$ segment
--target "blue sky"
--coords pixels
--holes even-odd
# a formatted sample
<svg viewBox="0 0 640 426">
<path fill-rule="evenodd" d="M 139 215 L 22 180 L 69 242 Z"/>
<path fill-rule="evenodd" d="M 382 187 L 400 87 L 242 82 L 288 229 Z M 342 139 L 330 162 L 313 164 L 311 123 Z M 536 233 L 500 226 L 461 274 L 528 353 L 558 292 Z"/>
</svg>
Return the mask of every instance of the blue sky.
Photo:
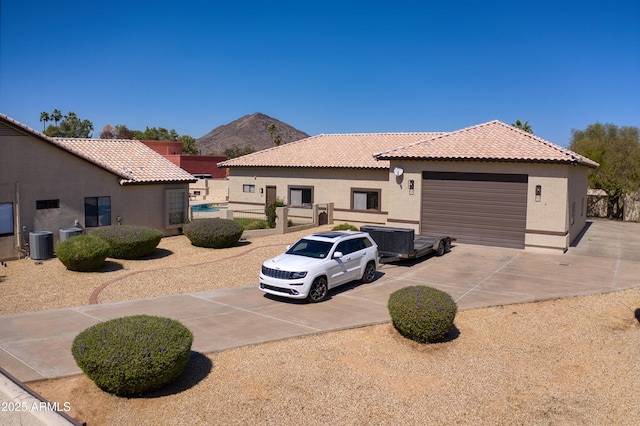
<svg viewBox="0 0 640 426">
<path fill-rule="evenodd" d="M 422 131 L 451 131 L 495 119 L 511 124 L 517 119 L 529 121 L 536 135 L 566 147 L 573 129 L 582 129 L 595 121 L 640 127 L 640 1 L 626 1 L 380 1 L 162 1 L 35 1 L 0 0 L 0 112 L 41 131 L 40 112 L 54 110 L 71 111 L 93 122 L 95 138 L 105 124 L 126 124 L 131 130 L 162 126 L 198 138 L 216 127 L 255 112 L 263 112 L 312 135 L 322 133 Z"/>
</svg>

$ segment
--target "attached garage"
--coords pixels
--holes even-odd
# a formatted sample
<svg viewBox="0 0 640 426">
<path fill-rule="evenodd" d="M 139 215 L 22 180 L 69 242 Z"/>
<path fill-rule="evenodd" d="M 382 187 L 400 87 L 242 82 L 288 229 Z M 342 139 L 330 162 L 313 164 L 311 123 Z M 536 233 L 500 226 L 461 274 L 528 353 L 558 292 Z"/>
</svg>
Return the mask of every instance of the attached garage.
<svg viewBox="0 0 640 426">
<path fill-rule="evenodd" d="M 596 168 L 598 164 L 567 149 L 499 121 L 492 121 L 375 154 L 376 159 L 390 161 L 387 225 L 412 227 L 416 233 L 424 235 L 448 235 L 456 238 L 458 243 L 543 251 L 565 251 L 580 234 L 586 223 L 585 202 L 589 169 Z"/>
<path fill-rule="evenodd" d="M 457 173 L 453 172 L 423 172 L 421 219 L 421 235 L 449 235 L 456 238 L 460 243 L 520 248 L 525 246 L 528 176 L 523 174 Z"/>
</svg>

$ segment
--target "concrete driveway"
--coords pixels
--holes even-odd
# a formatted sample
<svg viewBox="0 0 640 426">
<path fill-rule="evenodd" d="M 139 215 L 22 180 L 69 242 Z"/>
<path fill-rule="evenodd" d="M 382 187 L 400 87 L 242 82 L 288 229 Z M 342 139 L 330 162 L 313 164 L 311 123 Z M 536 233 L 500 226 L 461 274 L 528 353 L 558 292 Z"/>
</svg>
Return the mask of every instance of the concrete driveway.
<svg viewBox="0 0 640 426">
<path fill-rule="evenodd" d="M 602 221 L 593 221 L 577 246 L 562 254 L 539 254 L 520 250 L 458 244 L 444 257 L 427 257 L 416 262 L 382 265 L 377 280 L 370 284 L 352 283 L 332 292 L 329 300 L 316 305 L 265 296 L 255 285 L 228 289 L 123 302 L 2 316 L 0 323 L 0 366 L 23 382 L 66 376 L 81 373 L 69 352 L 73 339 L 82 330 L 101 321 L 132 314 L 146 314 L 166 316 L 179 320 L 194 332 L 193 350 L 202 353 L 213 352 L 246 345 L 386 322 L 390 320 L 386 305 L 389 295 L 397 289 L 411 285 L 428 285 L 444 290 L 454 297 L 460 310 L 606 292 L 629 288 L 640 287 L 640 224 Z"/>
</svg>

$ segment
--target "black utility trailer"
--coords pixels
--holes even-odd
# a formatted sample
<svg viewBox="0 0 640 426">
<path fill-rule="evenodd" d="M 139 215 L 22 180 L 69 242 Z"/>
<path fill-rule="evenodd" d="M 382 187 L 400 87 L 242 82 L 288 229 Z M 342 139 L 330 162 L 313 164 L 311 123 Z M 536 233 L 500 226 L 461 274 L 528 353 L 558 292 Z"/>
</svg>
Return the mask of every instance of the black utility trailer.
<svg viewBox="0 0 640 426">
<path fill-rule="evenodd" d="M 448 236 L 431 237 L 429 236 L 416 236 L 413 229 L 391 227 L 370 225 L 361 227 L 360 231 L 367 232 L 372 237 L 378 246 L 379 254 L 381 263 L 387 263 L 401 260 L 418 258 L 435 251 L 436 256 L 441 256 L 450 251 L 451 243 L 455 239 Z"/>
</svg>

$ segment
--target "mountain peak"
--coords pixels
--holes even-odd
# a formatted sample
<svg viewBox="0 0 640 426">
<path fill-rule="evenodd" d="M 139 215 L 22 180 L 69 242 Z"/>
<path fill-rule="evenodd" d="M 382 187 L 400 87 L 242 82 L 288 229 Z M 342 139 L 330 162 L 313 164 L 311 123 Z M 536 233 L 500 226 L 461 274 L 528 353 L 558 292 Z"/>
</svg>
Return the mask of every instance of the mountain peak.
<svg viewBox="0 0 640 426">
<path fill-rule="evenodd" d="M 202 154 L 223 154 L 226 149 L 234 147 L 239 148 L 243 148 L 250 147 L 257 151 L 273 147 L 274 145 L 271 133 L 268 130 L 269 125 L 274 124 L 276 127 L 276 133 L 280 135 L 283 144 L 309 137 L 309 135 L 281 121 L 260 112 L 256 112 L 252 114 L 244 116 L 227 124 L 216 127 L 210 132 L 195 141 L 199 150 Z"/>
</svg>

